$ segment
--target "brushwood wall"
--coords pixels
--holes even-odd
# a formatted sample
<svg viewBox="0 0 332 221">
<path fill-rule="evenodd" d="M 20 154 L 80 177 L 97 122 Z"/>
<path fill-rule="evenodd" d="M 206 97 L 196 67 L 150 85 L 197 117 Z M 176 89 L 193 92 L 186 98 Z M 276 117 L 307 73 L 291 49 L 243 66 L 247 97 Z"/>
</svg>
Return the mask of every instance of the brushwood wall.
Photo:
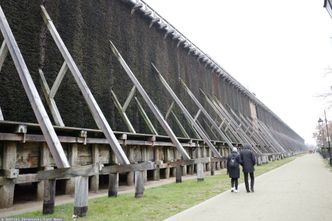
<svg viewBox="0 0 332 221">
<path fill-rule="evenodd" d="M 120 0 L 88 0 L 84 1 L 76 0 L 22 0 L 18 1 L 0 0 L 1 5 L 42 99 L 43 95 L 39 79 L 38 68 L 42 68 L 46 76 L 49 85 L 52 85 L 63 63 L 63 59 L 42 20 L 40 6 L 41 2 L 45 5 L 59 33 L 74 59 L 102 110 L 114 130 L 123 131 L 127 130 L 111 98 L 110 90 L 113 89 L 122 104 L 133 85 L 111 51 L 108 40 L 112 40 L 134 73 L 162 113 L 166 112 L 172 101 L 160 82 L 152 68 L 151 61 L 155 64 L 173 89 L 191 113 L 195 114 L 197 108 L 180 85 L 178 79 L 182 78 L 209 111 L 208 105 L 200 94 L 199 89 L 216 96 L 224 103 L 246 116 L 251 116 L 249 97 L 243 94 L 226 79 L 219 77 L 194 56 L 181 46 L 177 48 L 177 42 L 169 37 L 164 39 L 164 32 L 154 25 L 150 28 L 150 20 L 142 14 L 138 13 L 131 14 L 131 6 Z M 29 122 L 36 122 L 35 118 L 13 63 L 10 59 L 5 62 L 0 74 L 0 105 L 6 120 Z M 59 110 L 66 126 L 97 128 L 84 100 L 70 72 L 68 71 L 55 98 Z M 271 115 L 267 110 L 257 106 L 257 117 L 277 130 L 299 141 L 304 141 L 285 124 Z M 148 129 L 140 115 L 136 105 L 133 101 L 127 112 L 129 118 L 138 132 L 149 133 Z M 163 130 L 144 103 L 143 105 L 159 133 L 163 134 Z M 182 135 L 171 118 L 171 123 L 177 135 Z M 179 115 L 181 122 L 185 122 L 184 116 Z M 182 123 L 190 134 L 187 123 Z"/>
</svg>

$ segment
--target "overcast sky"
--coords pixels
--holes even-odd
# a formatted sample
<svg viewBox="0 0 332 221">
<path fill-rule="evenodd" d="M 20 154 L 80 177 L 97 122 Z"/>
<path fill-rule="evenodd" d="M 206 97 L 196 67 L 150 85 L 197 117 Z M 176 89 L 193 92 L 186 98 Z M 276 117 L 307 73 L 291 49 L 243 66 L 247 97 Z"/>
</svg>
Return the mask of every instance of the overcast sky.
<svg viewBox="0 0 332 221">
<path fill-rule="evenodd" d="M 286 123 L 309 143 L 314 143 L 312 136 L 319 117 L 323 117 L 323 110 L 328 108 L 327 101 L 317 96 L 329 90 L 332 85 L 332 74 L 325 74 L 328 68 L 332 68 L 332 20 L 323 5 L 324 0 L 207 0 L 203 1 L 193 0 L 145 0 L 150 6 L 201 49 L 208 54 L 215 60 L 228 72 L 253 93 Z M 332 120 L 332 112 L 330 109 L 327 113 L 327 118 Z"/>
</svg>

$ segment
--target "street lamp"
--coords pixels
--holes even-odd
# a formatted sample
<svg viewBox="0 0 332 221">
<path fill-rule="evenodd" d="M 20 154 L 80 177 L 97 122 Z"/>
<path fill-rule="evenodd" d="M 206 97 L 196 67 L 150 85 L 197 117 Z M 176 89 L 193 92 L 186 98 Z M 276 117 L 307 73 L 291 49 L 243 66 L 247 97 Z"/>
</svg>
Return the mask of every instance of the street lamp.
<svg viewBox="0 0 332 221">
<path fill-rule="evenodd" d="M 327 134 L 328 150 L 330 160 L 330 164 L 332 167 L 332 155 L 330 143 L 330 139 L 328 124 L 326 116 L 326 111 L 324 110 L 325 121 Z"/>
</svg>

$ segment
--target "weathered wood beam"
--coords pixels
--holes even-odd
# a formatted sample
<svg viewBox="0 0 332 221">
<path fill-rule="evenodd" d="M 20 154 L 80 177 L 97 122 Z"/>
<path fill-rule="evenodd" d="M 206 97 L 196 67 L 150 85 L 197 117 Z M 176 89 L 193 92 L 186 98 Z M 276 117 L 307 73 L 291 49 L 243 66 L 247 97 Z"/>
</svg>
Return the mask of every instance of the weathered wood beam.
<svg viewBox="0 0 332 221">
<path fill-rule="evenodd" d="M 40 180 L 59 179 L 68 178 L 79 176 L 90 176 L 95 175 L 99 173 L 100 165 L 96 164 L 91 164 L 93 165 L 81 166 L 76 166 L 69 168 L 62 168 L 53 170 L 39 171 L 37 174 L 37 178 Z"/>
<path fill-rule="evenodd" d="M 174 92 L 172 88 L 169 86 L 167 82 L 163 77 L 159 71 L 155 66 L 153 63 L 151 63 L 157 74 L 162 83 L 173 99 L 179 107 L 183 113 L 184 115 L 194 128 L 207 144 L 211 150 L 212 150 L 216 157 L 222 157 L 211 142 L 207 135 L 206 135 L 202 129 L 193 118 L 189 112 L 177 96 Z"/>
<path fill-rule="evenodd" d="M 125 101 L 124 106 L 123 104 L 122 110 L 125 112 L 127 109 L 131 101 L 135 94 L 136 90 L 136 86 L 133 86 L 128 96 Z"/>
<path fill-rule="evenodd" d="M 122 165 L 115 165 L 103 167 L 101 171 L 100 170 L 100 174 L 104 174 L 119 173 L 124 173 L 134 171 L 138 171 L 151 170 L 155 169 L 155 164 L 152 162 L 145 162 L 143 163 L 136 164 Z"/>
<path fill-rule="evenodd" d="M 166 113 L 165 118 L 167 120 L 173 108 L 175 103 L 174 104 L 174 100 L 169 107 Z"/>
<path fill-rule="evenodd" d="M 8 48 L 6 44 L 6 41 L 4 40 L 1 46 L 0 51 L 0 73 L 2 68 L 2 67 L 5 60 L 7 56 L 8 52 Z"/>
<path fill-rule="evenodd" d="M 81 91 L 83 96 L 98 127 L 102 130 L 112 149 L 116 155 L 119 160 L 120 164 L 130 164 L 130 163 L 123 150 L 116 138 L 104 115 L 101 110 L 90 90 L 77 66 L 67 48 L 62 40 L 53 23 L 44 6 L 41 6 L 42 13 L 43 19 L 55 42 L 63 57 L 77 84 Z"/>
<path fill-rule="evenodd" d="M 189 156 L 181 144 L 163 116 L 155 105 L 150 98 L 129 67 L 126 63 L 125 61 L 112 42 L 110 40 L 110 45 L 113 52 L 129 77 L 136 87 L 154 115 L 157 119 L 174 144 L 178 150 L 182 155 L 184 159 L 189 160 L 190 158 Z"/>
<path fill-rule="evenodd" d="M 56 164 L 58 168 L 63 168 L 70 167 L 66 157 L 60 142 L 56 134 L 49 118 L 39 95 L 25 62 L 14 37 L 12 33 L 2 9 L 0 5 L 0 28 L 11 56 L 21 80 L 27 96 L 31 105 L 38 122 L 44 135 Z"/>
<path fill-rule="evenodd" d="M 88 195 L 89 187 L 88 189 L 89 181 L 89 177 L 85 176 L 79 176 L 75 178 L 75 185 L 74 204 L 74 216 L 78 217 L 82 217 L 86 216 L 88 209 Z"/>
<path fill-rule="evenodd" d="M 63 79 L 68 69 L 68 67 L 66 63 L 67 62 L 64 62 L 54 82 L 49 94 L 50 98 L 54 98 Z"/>
<path fill-rule="evenodd" d="M 180 121 L 176 115 L 172 110 L 171 113 L 173 117 L 174 118 L 176 123 L 180 129 L 182 133 L 186 138 L 190 138 L 190 137 L 182 125 Z M 199 138 L 200 138 L 198 134 L 196 134 L 198 139 Z M 193 129 L 194 132 L 197 132 L 195 131 L 197 130 Z"/>
<path fill-rule="evenodd" d="M 0 106 L 0 121 L 3 121 L 4 119 L 4 117 Z"/>
<path fill-rule="evenodd" d="M 64 127 L 65 126 L 60 113 L 58 109 L 55 101 L 53 97 L 52 99 L 49 94 L 50 94 L 50 89 L 43 72 L 40 68 L 39 71 L 39 73 L 43 91 L 44 95 L 52 115 L 54 121 L 56 125 Z"/>
<path fill-rule="evenodd" d="M 143 119 L 152 133 L 156 135 L 158 135 L 158 133 L 145 111 L 143 107 L 137 98 L 136 96 L 135 99 L 135 100 L 138 106 L 139 111 L 143 118 Z"/>
<path fill-rule="evenodd" d="M 111 88 L 111 93 L 112 99 L 117 109 L 125 123 L 129 131 L 129 132 L 136 133 L 136 132 L 127 115 L 123 109 L 116 95 L 112 89 Z"/>
</svg>

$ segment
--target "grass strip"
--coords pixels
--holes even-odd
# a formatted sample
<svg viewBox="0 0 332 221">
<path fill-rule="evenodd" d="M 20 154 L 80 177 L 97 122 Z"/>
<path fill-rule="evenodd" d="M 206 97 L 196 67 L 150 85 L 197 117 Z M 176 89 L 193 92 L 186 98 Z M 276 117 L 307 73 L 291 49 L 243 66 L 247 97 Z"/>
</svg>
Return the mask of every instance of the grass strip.
<svg viewBox="0 0 332 221">
<path fill-rule="evenodd" d="M 221 170 L 221 172 L 214 176 L 207 176 L 203 182 L 197 182 L 196 179 L 186 180 L 181 183 L 177 183 L 167 184 L 151 188 L 145 190 L 144 197 L 139 199 L 134 198 L 133 193 L 123 194 L 116 198 L 101 197 L 96 199 L 89 200 L 89 207 L 87 217 L 79 218 L 79 220 L 118 221 L 132 221 L 136 220 L 143 221 L 154 221 L 163 220 L 214 196 L 230 189 L 230 180 L 225 170 Z M 61 205 L 55 207 L 55 213 L 51 215 L 43 216 L 41 211 L 37 211 L 23 214 L 15 217 L 41 217 L 46 218 L 50 217 L 61 218 L 65 220 L 72 220 L 73 208 L 73 203 Z M 295 159 L 297 157 L 294 156 L 255 167 L 255 176 L 258 176 L 283 165 Z M 239 182 L 243 183 L 243 173 Z"/>
</svg>

